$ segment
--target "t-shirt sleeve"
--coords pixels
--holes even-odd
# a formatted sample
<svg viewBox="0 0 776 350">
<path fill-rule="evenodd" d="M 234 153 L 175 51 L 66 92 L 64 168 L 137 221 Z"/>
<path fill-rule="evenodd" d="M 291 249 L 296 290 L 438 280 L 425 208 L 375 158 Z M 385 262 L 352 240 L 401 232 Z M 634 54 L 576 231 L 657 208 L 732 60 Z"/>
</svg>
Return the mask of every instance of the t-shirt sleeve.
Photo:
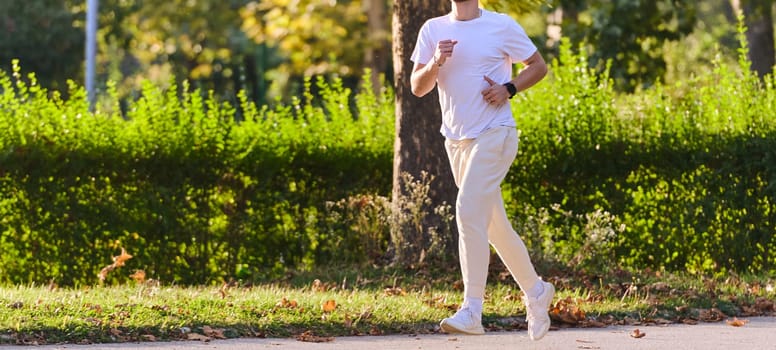
<svg viewBox="0 0 776 350">
<path fill-rule="evenodd" d="M 431 61 L 436 47 L 430 38 L 429 29 L 428 23 L 426 23 L 420 29 L 416 44 L 414 48 L 413 52 L 411 56 L 411 60 L 416 63 L 422 64 L 426 64 Z"/>
<path fill-rule="evenodd" d="M 535 45 L 527 35 L 525 31 L 518 23 L 511 19 L 507 25 L 505 38 L 507 38 L 505 48 L 507 54 L 511 58 L 513 62 L 521 62 L 526 60 L 537 51 L 537 47 Z"/>
</svg>

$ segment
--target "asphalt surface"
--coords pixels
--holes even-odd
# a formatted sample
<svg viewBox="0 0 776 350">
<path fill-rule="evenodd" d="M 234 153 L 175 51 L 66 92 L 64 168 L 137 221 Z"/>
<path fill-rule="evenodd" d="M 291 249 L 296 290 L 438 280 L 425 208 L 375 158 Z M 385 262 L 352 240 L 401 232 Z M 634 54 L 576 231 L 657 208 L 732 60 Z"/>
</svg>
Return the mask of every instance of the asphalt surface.
<svg viewBox="0 0 776 350">
<path fill-rule="evenodd" d="M 202 341 L 77 345 L 71 344 L 36 346 L 0 346 L 0 350 L 84 350 L 107 349 L 170 350 L 208 350 L 212 349 L 229 350 L 267 349 L 280 350 L 410 350 L 418 349 L 435 350 L 480 349 L 484 350 L 517 349 L 580 349 L 593 350 L 604 349 L 629 350 L 652 349 L 663 350 L 686 349 L 711 350 L 776 350 L 776 318 L 768 317 L 746 318 L 747 323 L 739 327 L 731 326 L 725 321 L 717 323 L 703 323 L 695 325 L 639 326 L 611 326 L 606 328 L 564 329 L 552 331 L 541 341 L 531 341 L 525 331 L 511 332 L 489 332 L 482 336 L 467 336 L 442 334 L 345 337 L 338 337 L 329 342 L 316 343 L 299 341 L 295 339 L 238 339 Z M 631 336 L 636 328 L 645 336 L 638 338 Z"/>
</svg>

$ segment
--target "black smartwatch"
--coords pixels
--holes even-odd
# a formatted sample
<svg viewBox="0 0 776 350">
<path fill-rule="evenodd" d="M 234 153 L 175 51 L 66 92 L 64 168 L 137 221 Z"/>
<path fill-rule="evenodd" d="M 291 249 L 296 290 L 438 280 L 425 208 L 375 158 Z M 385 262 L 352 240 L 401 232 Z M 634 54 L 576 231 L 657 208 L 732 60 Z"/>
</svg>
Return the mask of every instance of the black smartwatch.
<svg viewBox="0 0 776 350">
<path fill-rule="evenodd" d="M 503 84 L 507 89 L 509 93 L 509 99 L 511 99 L 516 95 L 517 91 L 515 85 L 510 82 L 508 82 Z"/>
</svg>

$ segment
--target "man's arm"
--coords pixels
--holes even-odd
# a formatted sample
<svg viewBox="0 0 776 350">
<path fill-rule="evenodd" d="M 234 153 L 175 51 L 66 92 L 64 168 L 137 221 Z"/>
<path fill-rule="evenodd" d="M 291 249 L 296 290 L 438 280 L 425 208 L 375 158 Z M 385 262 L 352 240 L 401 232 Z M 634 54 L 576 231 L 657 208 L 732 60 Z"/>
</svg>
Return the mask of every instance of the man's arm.
<svg viewBox="0 0 776 350">
<path fill-rule="evenodd" d="M 432 61 L 430 64 L 415 63 L 411 78 L 411 90 L 414 96 L 422 97 L 432 91 L 436 84 L 437 75 L 440 67 Z"/>
<path fill-rule="evenodd" d="M 416 62 L 413 68 L 411 79 L 411 90 L 414 95 L 418 97 L 424 96 L 433 90 L 436 84 L 437 76 L 439 69 L 446 61 L 446 59 L 452 56 L 454 47 L 457 43 L 457 40 L 448 40 L 439 41 L 436 47 L 432 61 L 427 64 L 421 64 Z"/>
<path fill-rule="evenodd" d="M 531 56 L 529 58 L 522 62 L 526 67 L 511 81 L 516 87 L 518 92 L 526 90 L 540 81 L 545 77 L 548 71 L 546 63 L 540 53 L 537 51 Z"/>
<path fill-rule="evenodd" d="M 548 69 L 544 60 L 538 51 L 522 62 L 526 67 L 519 72 L 517 76 L 510 81 L 516 88 L 517 92 L 524 91 L 537 83 L 543 79 L 547 73 Z M 483 99 L 489 104 L 498 106 L 508 102 L 509 96 L 509 92 L 505 86 L 492 80 L 492 79 L 486 76 L 484 78 L 491 86 L 482 91 Z"/>
</svg>

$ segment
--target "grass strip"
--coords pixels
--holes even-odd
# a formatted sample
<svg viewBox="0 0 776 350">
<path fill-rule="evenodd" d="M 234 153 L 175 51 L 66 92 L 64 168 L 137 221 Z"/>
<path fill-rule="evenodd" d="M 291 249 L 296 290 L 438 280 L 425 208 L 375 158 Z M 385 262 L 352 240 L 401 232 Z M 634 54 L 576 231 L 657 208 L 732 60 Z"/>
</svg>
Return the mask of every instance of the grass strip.
<svg viewBox="0 0 776 350">
<path fill-rule="evenodd" d="M 181 340 L 201 340 L 242 337 L 294 337 L 306 341 L 325 341 L 335 336 L 438 333 L 438 321 L 452 314 L 461 300 L 461 285 L 452 271 L 376 271 L 368 271 L 332 271 L 294 274 L 282 281 L 253 284 L 226 283 L 220 286 L 187 287 L 164 285 L 154 281 L 117 286 L 95 286 L 76 288 L 28 286 L 11 286 L 0 288 L 0 344 L 104 343 L 110 342 Z M 713 278 L 693 276 L 646 274 L 639 276 L 624 274 L 606 279 L 583 275 L 547 278 L 559 289 L 551 313 L 554 327 L 605 327 L 612 324 L 654 324 L 720 322 L 736 317 L 774 315 L 774 279 L 768 276 L 750 277 L 729 276 Z M 492 275 L 486 298 L 483 322 L 489 331 L 525 329 L 523 305 L 519 289 L 504 272 Z"/>
</svg>

